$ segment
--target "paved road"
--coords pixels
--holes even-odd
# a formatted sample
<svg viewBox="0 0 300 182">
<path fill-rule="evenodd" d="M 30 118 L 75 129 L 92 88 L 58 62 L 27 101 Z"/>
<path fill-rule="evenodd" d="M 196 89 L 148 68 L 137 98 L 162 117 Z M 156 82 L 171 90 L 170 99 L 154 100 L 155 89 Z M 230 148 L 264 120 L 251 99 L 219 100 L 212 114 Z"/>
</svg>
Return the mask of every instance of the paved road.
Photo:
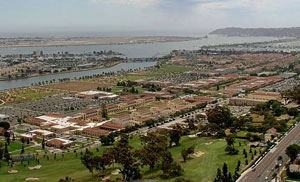
<svg viewBox="0 0 300 182">
<path fill-rule="evenodd" d="M 300 136 L 299 138 L 300 130 L 300 124 L 297 124 L 278 144 L 277 146 L 272 149 L 271 150 L 257 165 L 254 172 L 251 168 L 244 172 L 241 177 L 236 181 L 239 182 L 260 182 L 271 181 L 272 175 L 276 172 L 277 172 L 275 168 L 277 162 L 278 163 L 282 163 L 281 167 L 283 167 L 286 162 L 288 161 L 288 157 L 285 154 L 285 149 L 291 144 L 299 142 Z M 277 160 L 279 156 L 283 156 L 283 161 L 279 161 Z M 265 178 L 268 177 L 268 179 Z"/>
</svg>

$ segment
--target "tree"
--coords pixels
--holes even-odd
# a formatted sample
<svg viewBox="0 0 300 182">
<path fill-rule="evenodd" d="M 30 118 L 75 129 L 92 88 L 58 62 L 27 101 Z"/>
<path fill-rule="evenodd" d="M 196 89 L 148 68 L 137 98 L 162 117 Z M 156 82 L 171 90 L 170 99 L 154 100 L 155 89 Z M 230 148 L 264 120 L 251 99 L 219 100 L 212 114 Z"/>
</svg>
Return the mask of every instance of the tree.
<svg viewBox="0 0 300 182">
<path fill-rule="evenodd" d="M 233 180 L 231 172 L 228 173 L 227 182 L 233 182 Z"/>
<path fill-rule="evenodd" d="M 181 153 L 182 157 L 184 161 L 185 163 L 186 161 L 189 157 L 189 155 L 194 153 L 194 147 L 192 146 L 187 149 L 183 149 Z"/>
<path fill-rule="evenodd" d="M 195 126 L 195 120 L 193 119 L 188 119 L 187 121 L 189 130 L 194 130 L 198 127 Z"/>
<path fill-rule="evenodd" d="M 181 175 L 183 171 L 183 170 L 180 165 L 176 162 L 172 162 L 169 167 L 168 172 L 168 176 L 171 177 L 176 177 Z"/>
<path fill-rule="evenodd" d="M 21 154 L 24 154 L 25 153 L 24 144 L 22 145 Z"/>
<path fill-rule="evenodd" d="M 284 160 L 282 159 L 284 158 L 280 155 L 281 156 L 278 156 L 277 160 L 280 161 Z"/>
<path fill-rule="evenodd" d="M 298 85 L 293 88 L 285 91 L 281 93 L 282 97 L 288 100 L 291 100 L 297 102 L 299 105 L 300 103 L 300 85 Z"/>
<path fill-rule="evenodd" d="M 93 173 L 94 167 L 92 161 L 93 163 L 93 153 L 87 150 L 85 154 L 81 157 L 81 161 L 84 166 L 89 170 L 89 172 Z"/>
<path fill-rule="evenodd" d="M 94 168 L 98 171 L 102 171 L 103 172 L 106 168 L 106 166 L 111 165 L 113 162 L 113 157 L 111 153 L 107 151 L 101 156 L 96 156 L 92 158 L 92 164 Z"/>
<path fill-rule="evenodd" d="M 8 130 L 10 128 L 10 124 L 7 122 L 0 122 L 0 127 L 6 129 L 4 130 Z"/>
<path fill-rule="evenodd" d="M 0 141 L 0 163 L 3 158 L 4 154 L 4 146 L 5 146 L 4 142 Z"/>
<path fill-rule="evenodd" d="M 221 169 L 219 167 L 217 170 L 217 174 L 215 179 L 214 182 L 222 182 L 223 179 L 221 178 L 223 178 Z"/>
<path fill-rule="evenodd" d="M 223 166 L 222 171 L 223 179 L 227 179 L 228 175 L 228 167 L 226 163 L 224 163 Z"/>
<path fill-rule="evenodd" d="M 106 118 L 107 120 L 108 116 L 106 106 L 105 104 L 102 104 L 102 118 Z"/>
<path fill-rule="evenodd" d="M 218 125 L 218 126 L 222 128 L 226 127 L 230 127 L 232 125 L 231 114 L 230 109 L 226 107 L 216 106 L 215 108 L 208 110 L 207 114 L 207 118 L 209 122 L 210 123 L 214 123 Z"/>
<path fill-rule="evenodd" d="M 174 142 L 177 147 L 180 143 L 180 140 L 183 133 L 182 129 L 179 125 L 175 125 L 177 126 L 174 126 L 172 130 L 169 131 L 169 133 L 170 141 L 169 146 L 172 147 L 172 145 Z"/>
<path fill-rule="evenodd" d="M 57 182 L 71 182 L 76 181 L 70 177 L 67 176 L 63 179 L 61 179 Z"/>
<path fill-rule="evenodd" d="M 295 117 L 294 118 L 299 115 L 299 112 L 297 108 L 291 108 L 289 109 L 288 109 L 287 113 L 291 116 Z"/>
<path fill-rule="evenodd" d="M 222 171 L 219 167 L 217 170 L 217 174 L 215 179 L 214 182 L 231 182 L 235 181 L 233 180 L 231 172 L 228 172 L 228 167 L 226 163 L 224 163 L 222 169 Z"/>
<path fill-rule="evenodd" d="M 277 173 L 275 171 L 272 176 L 273 179 L 276 178 L 275 180 L 277 181 Z"/>
<path fill-rule="evenodd" d="M 236 171 L 239 171 L 241 166 L 241 161 L 239 160 L 237 164 Z"/>
<path fill-rule="evenodd" d="M 179 177 L 181 178 L 176 178 L 174 182 L 193 182 L 191 180 L 183 178 Z"/>
<path fill-rule="evenodd" d="M 22 118 L 18 118 L 17 121 L 21 126 L 22 122 L 24 122 L 24 119 Z"/>
<path fill-rule="evenodd" d="M 42 149 L 45 149 L 45 139 L 43 137 L 42 141 L 41 146 L 42 144 Z"/>
<path fill-rule="evenodd" d="M 142 149 L 136 151 L 135 154 L 140 161 L 142 165 L 147 165 L 150 167 L 150 171 L 153 171 L 155 165 L 158 161 L 162 157 L 163 153 L 167 151 L 167 140 L 168 140 L 166 136 L 156 133 L 148 133 L 147 136 L 141 136 L 142 148 Z"/>
<path fill-rule="evenodd" d="M 285 153 L 286 151 L 286 156 L 287 154 L 290 158 L 291 162 L 292 162 L 297 158 L 298 154 L 300 151 L 300 147 L 298 145 L 294 144 L 290 145 L 288 148 L 287 146 Z"/>
<path fill-rule="evenodd" d="M 183 149 L 181 153 L 182 157 L 184 162 L 186 162 L 187 158 L 188 158 L 188 154 L 187 149 Z"/>
<path fill-rule="evenodd" d="M 233 118 L 233 124 L 234 128 L 239 129 L 240 129 L 244 127 L 246 123 L 252 123 L 252 117 L 251 117 L 248 115 L 244 116 L 241 116 L 237 118 L 233 117 L 232 120 Z"/>
<path fill-rule="evenodd" d="M 115 137 L 113 133 L 111 133 L 107 136 L 100 136 L 100 142 L 105 146 L 112 145 L 113 144 L 115 140 L 114 137 Z"/>
<path fill-rule="evenodd" d="M 9 144 L 5 143 L 4 153 L 4 157 L 7 162 L 10 160 L 10 155 L 8 151 L 8 145 Z"/>
<path fill-rule="evenodd" d="M 233 146 L 235 141 L 235 135 L 231 134 L 226 137 L 226 141 L 228 146 Z"/>
<path fill-rule="evenodd" d="M 10 132 L 7 132 L 7 130 L 4 134 L 5 140 L 6 138 L 6 142 L 9 146 L 10 142 Z"/>
<path fill-rule="evenodd" d="M 175 162 L 172 156 L 172 154 L 168 151 L 166 151 L 163 155 L 162 163 L 161 168 L 163 172 L 164 176 L 171 177 L 175 177 L 181 175 L 181 174 L 183 171 L 183 170 L 179 164 Z"/>
<path fill-rule="evenodd" d="M 237 155 L 239 151 L 238 149 L 235 149 L 234 145 L 235 139 L 235 135 L 231 134 L 226 137 L 227 147 L 226 146 L 225 151 L 229 153 L 229 154 L 233 154 Z"/>
<path fill-rule="evenodd" d="M 233 178 L 233 181 L 237 181 L 240 176 L 237 170 L 235 170 Z"/>
<path fill-rule="evenodd" d="M 201 128 L 200 127 L 200 132 L 206 132 L 210 135 L 213 135 L 221 132 L 222 129 L 215 123 L 210 123 L 205 126 Z"/>
<path fill-rule="evenodd" d="M 120 140 L 115 147 L 112 148 L 111 152 L 113 156 L 115 162 L 121 166 L 120 169 L 121 173 L 123 177 L 123 180 L 128 181 L 132 181 L 138 179 L 142 178 L 141 177 L 138 161 L 134 158 L 134 154 L 132 150 L 133 149 L 132 146 L 129 145 L 128 140 L 128 136 L 126 135 L 122 135 Z"/>
</svg>

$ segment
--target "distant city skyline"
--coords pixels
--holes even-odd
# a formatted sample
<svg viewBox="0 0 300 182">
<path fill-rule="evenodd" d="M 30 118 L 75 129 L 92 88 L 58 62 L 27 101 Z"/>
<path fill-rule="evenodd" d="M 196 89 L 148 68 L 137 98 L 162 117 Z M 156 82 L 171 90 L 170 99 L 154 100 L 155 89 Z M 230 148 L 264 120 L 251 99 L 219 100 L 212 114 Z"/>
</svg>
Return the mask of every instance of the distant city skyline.
<svg viewBox="0 0 300 182">
<path fill-rule="evenodd" d="M 300 4 L 298 0 L 25 0 L 0 0 L 0 36 L 17 36 L 21 35 L 36 36 L 44 36 L 42 35 L 54 36 L 58 35 L 65 36 L 82 36 L 86 35 L 105 36 L 131 36 L 154 35 L 182 35 L 197 36 L 204 35 L 213 30 L 218 28 L 229 27 L 263 27 L 267 28 L 272 27 L 296 27 L 300 25 L 297 19 L 300 15 Z"/>
</svg>

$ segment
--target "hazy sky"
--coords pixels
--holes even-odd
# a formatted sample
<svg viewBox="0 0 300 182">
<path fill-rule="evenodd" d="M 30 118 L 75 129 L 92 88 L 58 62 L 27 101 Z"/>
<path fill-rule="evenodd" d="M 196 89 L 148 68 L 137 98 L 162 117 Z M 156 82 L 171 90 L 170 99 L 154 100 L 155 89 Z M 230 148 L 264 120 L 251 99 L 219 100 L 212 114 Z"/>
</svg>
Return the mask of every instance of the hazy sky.
<svg viewBox="0 0 300 182">
<path fill-rule="evenodd" d="M 204 34 L 216 28 L 221 28 L 230 26 L 249 27 L 293 27 L 300 26 L 300 0 L 0 0 L 0 32 L 12 33 L 59 32 L 103 32 L 117 35 L 128 34 L 149 34 L 153 35 L 158 34 Z"/>
</svg>

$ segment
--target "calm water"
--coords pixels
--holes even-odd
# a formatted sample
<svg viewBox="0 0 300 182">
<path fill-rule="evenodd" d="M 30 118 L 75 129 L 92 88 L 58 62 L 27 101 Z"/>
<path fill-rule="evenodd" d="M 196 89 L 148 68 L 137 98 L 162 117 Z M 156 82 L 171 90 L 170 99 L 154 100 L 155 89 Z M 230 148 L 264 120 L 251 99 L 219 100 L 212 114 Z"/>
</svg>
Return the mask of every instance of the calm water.
<svg viewBox="0 0 300 182">
<path fill-rule="evenodd" d="M 10 89 L 15 88 L 29 86 L 33 83 L 43 82 L 48 81 L 55 79 L 57 80 L 65 78 L 75 79 L 73 78 L 77 77 L 88 76 L 92 75 L 105 73 L 110 72 L 115 72 L 123 70 L 125 71 L 130 69 L 134 69 L 150 67 L 155 65 L 155 62 L 144 62 L 140 63 L 122 63 L 117 65 L 113 67 L 101 69 L 92 70 L 84 71 L 79 72 L 67 73 L 52 75 L 43 76 L 39 77 L 35 77 L 24 79 L 13 80 L 7 81 L 0 81 L 0 90 Z"/>
<path fill-rule="evenodd" d="M 33 47 L 11 48 L 0 48 L 0 55 L 13 54 L 27 54 L 31 53 L 36 50 L 44 51 L 42 52 L 47 53 L 66 52 L 75 53 L 85 53 L 94 51 L 109 50 L 116 51 L 125 54 L 127 57 L 132 58 L 146 57 L 161 56 L 165 55 L 169 53 L 173 50 L 180 49 L 193 50 L 198 49 L 202 46 L 208 45 L 231 44 L 236 43 L 255 42 L 268 41 L 277 39 L 278 38 L 266 37 L 237 37 L 215 36 L 209 36 L 209 38 L 205 39 L 189 41 L 179 42 L 160 43 L 142 44 L 111 45 L 97 45 L 75 46 L 42 47 Z M 0 81 L 0 90 L 15 88 L 20 87 L 29 86 L 33 83 L 43 82 L 44 81 L 56 79 L 68 78 L 72 79 L 76 77 L 87 76 L 95 74 L 99 74 L 103 72 L 107 72 L 125 70 L 138 68 L 142 68 L 154 65 L 156 63 L 123 63 L 111 68 L 94 70 L 90 71 L 86 71 L 53 75 L 38 77 L 17 80 L 7 81 Z"/>
<path fill-rule="evenodd" d="M 237 37 L 215 36 L 210 36 L 206 39 L 180 42 L 157 43 L 141 44 L 136 44 L 114 45 L 96 45 L 74 46 L 68 46 L 46 47 L 32 47 L 10 48 L 0 48 L 0 55 L 15 54 L 29 54 L 37 50 L 43 51 L 45 53 L 69 52 L 72 53 L 86 53 L 94 51 L 109 50 L 116 51 L 125 54 L 126 57 L 133 58 L 145 57 L 162 56 L 168 54 L 171 50 L 182 49 L 191 50 L 198 49 L 202 46 L 209 45 L 227 44 L 236 43 L 253 42 L 264 41 L 268 41 L 277 39 L 278 38 L 266 37 Z"/>
</svg>

